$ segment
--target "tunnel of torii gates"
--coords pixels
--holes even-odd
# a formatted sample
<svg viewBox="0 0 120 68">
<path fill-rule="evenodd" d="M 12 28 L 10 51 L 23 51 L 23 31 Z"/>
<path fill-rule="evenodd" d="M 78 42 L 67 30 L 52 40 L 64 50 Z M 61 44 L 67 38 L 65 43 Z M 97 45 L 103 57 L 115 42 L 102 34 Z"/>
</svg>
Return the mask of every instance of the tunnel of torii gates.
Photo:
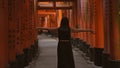
<svg viewBox="0 0 120 68">
<path fill-rule="evenodd" d="M 36 27 L 59 27 L 62 16 L 67 16 L 69 19 L 71 28 L 72 27 L 82 29 L 90 29 L 94 32 L 92 33 L 86 32 L 72 33 L 72 38 L 76 38 L 84 45 L 80 46 L 84 52 L 89 51 L 88 55 L 89 53 L 90 60 L 94 62 L 95 65 L 101 66 L 104 68 L 120 68 L 120 24 L 119 20 L 120 10 L 120 4 L 119 0 L 0 0 L 0 68 L 22 68 L 28 64 L 35 55 L 36 52 L 38 47 L 37 43 L 37 32 Z M 45 23 L 40 23 L 43 22 Z"/>
</svg>

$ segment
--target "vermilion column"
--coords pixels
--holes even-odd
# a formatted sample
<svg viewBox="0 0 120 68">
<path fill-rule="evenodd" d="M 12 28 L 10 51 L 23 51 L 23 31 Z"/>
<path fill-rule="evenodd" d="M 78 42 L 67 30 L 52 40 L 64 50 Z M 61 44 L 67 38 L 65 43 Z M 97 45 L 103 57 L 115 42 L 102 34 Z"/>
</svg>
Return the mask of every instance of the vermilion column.
<svg viewBox="0 0 120 68">
<path fill-rule="evenodd" d="M 77 0 L 77 13 L 78 11 L 77 18 L 78 23 L 78 27 L 80 30 L 82 25 L 80 24 L 82 23 L 81 20 L 81 0 Z M 81 41 L 82 34 L 83 33 L 78 33 L 79 36 L 78 37 Z"/>
<path fill-rule="evenodd" d="M 33 5 L 34 10 L 33 15 L 34 13 L 34 24 L 33 22 L 34 26 L 33 29 L 34 27 L 34 35 L 35 45 L 34 43 L 35 47 L 35 51 L 37 54 L 38 49 L 38 45 L 37 32 L 36 28 L 37 24 L 36 26 L 37 20 L 37 0 L 34 0 L 34 7 Z"/>
<path fill-rule="evenodd" d="M 74 28 L 76 28 L 77 24 L 78 24 L 77 17 L 78 16 L 77 13 L 78 15 L 77 10 L 77 0 L 73 1 L 73 15 L 72 19 L 73 17 L 72 26 Z M 78 37 L 78 33 L 72 33 L 74 38 L 77 38 Z"/>
<path fill-rule="evenodd" d="M 14 13 L 15 17 L 14 16 L 15 26 L 15 43 L 14 41 L 15 45 L 15 49 L 16 53 L 15 54 L 16 58 L 15 62 L 17 62 L 13 65 L 17 67 L 18 65 L 20 68 L 24 67 L 23 60 L 24 62 L 24 57 L 23 53 L 24 55 L 23 50 L 22 37 L 21 35 L 22 31 L 21 33 L 21 28 L 22 24 L 21 26 L 22 22 L 21 24 L 22 20 L 21 17 L 22 19 L 21 15 L 22 17 L 22 1 L 18 0 L 15 0 L 14 5 L 14 9 L 15 9 Z M 11 63 L 11 68 L 13 67 L 13 66 Z M 22 62 L 21 63 L 21 61 L 22 61 Z"/>
<path fill-rule="evenodd" d="M 29 0 L 27 1 L 26 2 L 27 13 L 26 18 L 27 16 L 27 22 L 25 23 L 29 26 L 26 27 L 27 31 L 26 35 L 27 39 L 26 37 L 27 44 L 27 48 L 30 48 L 31 44 L 31 40 L 28 39 L 31 39 L 30 35 L 31 29 L 30 31 L 31 24 L 30 15 L 31 17 L 30 10 L 30 0 Z"/>
<path fill-rule="evenodd" d="M 21 1 L 15 1 L 15 13 L 16 11 L 15 15 L 16 15 L 14 19 L 16 23 L 14 24 L 16 24 L 15 28 L 16 34 L 15 36 L 16 38 L 15 37 L 16 41 L 15 39 L 16 47 L 15 45 L 16 49 L 16 54 L 19 55 L 23 54 L 21 40 L 21 4 L 22 6 Z"/>
<path fill-rule="evenodd" d="M 104 37 L 105 41 L 104 39 L 105 43 L 103 54 L 103 60 L 102 64 L 103 68 L 109 68 L 108 65 L 109 67 L 108 62 L 108 61 L 110 53 L 110 36 L 111 28 L 110 30 L 111 26 L 110 28 L 110 22 L 112 22 L 111 9 L 110 4 L 110 0 L 104 0 L 103 3 L 104 7 L 103 5 L 104 9 L 103 7 L 104 21 Z"/>
<path fill-rule="evenodd" d="M 120 43 L 119 45 L 120 41 L 120 34 L 119 36 L 120 32 L 120 27 L 119 12 L 119 8 L 120 4 L 119 6 L 120 1 L 118 0 L 105 0 L 104 3 L 104 7 L 105 7 L 107 8 L 104 8 L 105 18 L 105 31 L 106 29 L 105 36 L 106 36 L 105 39 L 106 40 L 105 43 L 105 48 L 103 58 L 103 68 L 120 68 Z"/>
<path fill-rule="evenodd" d="M 120 22 L 119 17 L 119 12 L 118 8 L 120 7 L 118 6 L 119 2 L 118 4 L 119 0 L 115 0 L 115 1 L 112 0 L 112 4 L 111 2 L 112 6 L 112 24 L 110 24 L 111 28 L 110 27 L 111 31 L 110 34 L 111 32 L 110 37 L 111 37 L 110 44 L 110 55 L 112 59 L 116 60 L 120 60 L 120 34 L 119 36 L 120 32 L 120 24 L 119 20 Z"/>
<path fill-rule="evenodd" d="M 60 24 L 62 17 L 62 10 L 58 10 L 58 19 L 57 23 L 58 21 L 58 26 L 57 27 L 61 26 L 60 25 Z"/>
<path fill-rule="evenodd" d="M 90 0 L 88 0 L 88 4 L 87 8 L 88 6 L 87 15 L 88 15 L 87 20 L 87 29 L 91 29 L 92 31 L 91 27 L 92 23 L 91 21 L 92 17 L 91 19 L 91 13 L 90 8 L 91 10 L 90 2 L 91 4 Z M 92 33 L 91 32 L 87 32 L 88 38 L 87 36 L 88 43 L 91 47 L 92 46 L 91 42 L 92 40 L 91 39 L 91 35 Z"/>
<path fill-rule="evenodd" d="M 87 24 L 86 19 L 85 19 L 87 14 L 86 13 L 87 9 L 86 11 L 87 7 L 87 0 L 81 0 L 81 22 L 82 26 L 81 24 L 81 29 L 87 29 Z M 82 40 L 85 42 L 87 42 L 87 36 L 86 32 L 83 32 L 82 35 L 83 36 Z"/>
<path fill-rule="evenodd" d="M 19 47 L 20 51 L 19 49 L 21 55 L 22 54 L 23 54 L 24 45 L 23 42 L 24 42 L 23 37 L 23 24 L 22 26 L 23 20 L 23 15 L 24 17 L 23 12 L 23 6 L 22 8 L 23 4 L 23 1 L 17 1 L 19 2 L 18 5 L 19 10 L 18 8 L 19 12 L 18 10 L 19 19 L 18 17 L 19 21 L 19 42 L 20 46 Z"/>
<path fill-rule="evenodd" d="M 0 59 L 0 68 L 7 68 L 8 62 L 8 1 L 6 0 L 0 0 L 0 56 L 1 54 Z"/>
<path fill-rule="evenodd" d="M 24 18 L 24 29 L 25 27 L 24 33 L 25 45 L 25 49 L 29 49 L 30 45 L 29 40 L 30 42 L 29 37 L 30 39 L 29 34 L 29 26 L 30 28 L 29 24 L 30 26 L 29 13 L 29 0 L 27 0 L 24 2 L 24 6 L 23 7 L 25 8 L 24 12 L 27 12 L 23 14 L 26 15 L 22 18 Z"/>
<path fill-rule="evenodd" d="M 102 4 L 102 0 L 95 0 L 96 2 L 96 6 L 95 10 L 96 8 L 95 12 L 96 10 L 95 15 L 95 22 L 96 26 L 95 24 L 96 28 L 95 27 L 96 31 L 95 33 L 96 35 L 96 46 L 94 47 L 99 48 L 104 48 L 104 32 L 103 34 L 104 30 L 103 25 L 104 27 L 103 22 L 104 24 L 103 19 L 103 11 Z"/>
<path fill-rule="evenodd" d="M 25 12 L 24 14 L 25 10 L 24 11 L 25 7 L 25 2 L 21 1 L 21 5 L 20 9 L 21 9 L 20 15 L 21 17 L 20 22 L 21 20 L 21 27 L 20 25 L 21 29 L 21 41 L 20 39 L 21 42 L 22 52 L 25 48 L 25 32 L 24 34 L 25 28 Z"/>
<path fill-rule="evenodd" d="M 30 46 L 32 47 L 34 43 L 33 42 L 33 36 L 32 31 L 33 33 L 32 26 L 33 21 L 32 23 L 33 16 L 32 18 L 33 12 L 34 11 L 32 7 L 34 6 L 32 6 L 34 2 L 30 0 L 29 1 L 29 15 L 30 23 L 29 28 L 30 26 L 29 30 L 30 32 L 29 33 L 29 37 L 30 35 L 32 36 L 28 39 L 32 38 L 31 39 L 29 42 L 30 42 Z"/>
<path fill-rule="evenodd" d="M 80 29 L 83 29 L 83 23 L 82 14 L 80 18 L 81 18 L 80 21 L 81 19 L 80 24 Z M 81 40 L 84 40 L 84 33 L 80 32 L 80 34 L 81 36 L 80 35 Z M 81 11 L 82 11 L 82 10 L 81 9 Z"/>
<path fill-rule="evenodd" d="M 92 13 L 91 8 L 91 2 L 90 1 L 92 0 L 88 0 L 85 2 L 87 6 L 84 8 L 86 8 L 85 15 L 85 21 L 86 25 L 85 23 L 86 29 L 90 29 L 90 30 L 94 31 L 91 26 L 93 25 L 92 18 L 93 14 L 92 16 L 91 11 Z M 94 37 L 92 37 L 93 33 L 89 32 L 86 32 L 86 41 L 85 39 L 86 43 L 86 49 L 87 55 L 85 56 L 89 56 L 91 61 L 93 61 L 93 50 L 92 45 L 93 47 L 92 43 L 93 39 L 90 39 Z M 92 6 L 92 8 L 93 8 L 93 7 Z"/>
<path fill-rule="evenodd" d="M 90 16 L 89 18 L 90 14 L 90 13 L 89 9 L 90 11 L 89 0 L 85 0 L 81 2 L 83 2 L 82 6 L 83 4 L 82 8 L 83 8 L 82 12 L 83 10 L 82 14 L 83 16 L 82 20 L 83 18 L 83 23 L 82 21 L 83 25 L 83 29 L 87 29 L 85 30 L 90 29 Z M 84 40 L 88 46 L 89 44 L 90 46 L 90 39 L 89 41 L 90 37 L 90 32 L 85 32 L 84 35 Z"/>
<path fill-rule="evenodd" d="M 103 9 L 102 4 L 103 6 L 103 1 L 101 0 L 94 0 L 95 6 L 95 11 L 94 9 L 95 13 L 95 18 L 94 16 L 95 20 L 95 30 L 96 40 L 96 44 L 94 50 L 95 48 L 95 52 L 94 59 L 95 65 L 101 66 L 102 64 L 102 52 L 104 48 L 104 27 L 103 23 L 104 25 L 103 18 Z"/>
<path fill-rule="evenodd" d="M 35 16 L 34 9 L 34 0 L 31 2 L 31 7 L 30 7 L 32 11 L 31 12 L 31 17 L 32 21 L 31 25 L 33 26 L 31 26 L 32 32 L 31 30 L 32 38 L 32 44 L 34 47 L 34 44 L 36 40 L 37 36 L 35 39 L 35 36 L 34 36 L 36 32 L 35 31 L 35 18 L 34 14 Z"/>
<path fill-rule="evenodd" d="M 90 13 L 89 11 L 90 15 L 89 17 L 90 19 L 89 18 L 90 25 L 91 26 L 89 26 L 92 31 L 95 32 L 95 20 L 94 22 L 95 18 L 94 20 L 95 15 L 94 17 L 95 13 L 94 11 L 95 9 L 94 10 L 95 6 L 93 5 L 95 5 L 94 0 L 89 0 L 89 5 L 87 5 L 91 8 L 89 9 Z M 94 33 L 90 33 L 90 60 L 93 61 L 94 59 L 94 48 L 96 43 L 95 40 L 95 34 Z"/>
<path fill-rule="evenodd" d="M 87 0 L 84 0 L 84 5 L 83 9 L 84 7 L 83 13 L 84 11 L 83 22 L 83 29 L 87 30 L 85 29 L 87 29 L 87 23 L 88 25 L 87 20 L 88 20 L 87 17 L 88 17 L 87 14 L 87 8 L 88 10 L 87 5 Z M 84 32 L 84 40 L 87 44 L 87 34 L 88 33 Z"/>
<path fill-rule="evenodd" d="M 111 9 L 111 11 L 110 11 L 112 18 L 110 19 L 113 19 L 109 22 L 110 24 L 110 59 L 112 60 L 109 60 L 110 64 L 109 66 L 108 64 L 109 68 L 114 68 L 112 67 L 119 68 L 120 68 L 120 26 L 119 13 L 119 8 L 120 4 L 119 6 L 120 1 L 118 0 L 111 0 L 110 3 L 111 7 L 110 5 Z"/>
<path fill-rule="evenodd" d="M 15 1 L 11 0 L 12 1 L 8 1 L 9 6 L 8 9 L 9 7 L 8 12 L 9 12 L 8 17 L 8 25 L 9 33 L 7 34 L 9 34 L 8 38 L 9 36 L 8 40 L 9 52 L 9 60 L 10 64 L 14 64 L 16 59 L 16 52 L 15 45 L 16 47 L 15 42 L 15 35 L 16 37 L 15 33 L 16 35 L 15 31 L 16 33 L 15 28 L 16 25 L 14 24 L 16 23 L 14 19 L 15 17 L 15 8 L 14 4 L 15 6 Z"/>
</svg>

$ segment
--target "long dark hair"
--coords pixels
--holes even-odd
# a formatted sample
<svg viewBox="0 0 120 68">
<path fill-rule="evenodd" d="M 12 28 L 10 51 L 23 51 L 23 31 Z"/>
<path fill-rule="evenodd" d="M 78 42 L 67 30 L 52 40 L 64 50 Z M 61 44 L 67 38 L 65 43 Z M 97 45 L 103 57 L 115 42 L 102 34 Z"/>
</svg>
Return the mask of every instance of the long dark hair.
<svg viewBox="0 0 120 68">
<path fill-rule="evenodd" d="M 67 29 L 71 28 L 69 26 L 69 21 L 67 17 L 63 17 L 61 21 L 60 28 L 67 28 L 65 29 L 69 28 Z"/>
<path fill-rule="evenodd" d="M 69 22 L 67 17 L 63 17 L 61 21 L 60 28 L 58 30 L 58 35 L 59 39 L 71 39 L 71 31 L 69 26 Z"/>
</svg>

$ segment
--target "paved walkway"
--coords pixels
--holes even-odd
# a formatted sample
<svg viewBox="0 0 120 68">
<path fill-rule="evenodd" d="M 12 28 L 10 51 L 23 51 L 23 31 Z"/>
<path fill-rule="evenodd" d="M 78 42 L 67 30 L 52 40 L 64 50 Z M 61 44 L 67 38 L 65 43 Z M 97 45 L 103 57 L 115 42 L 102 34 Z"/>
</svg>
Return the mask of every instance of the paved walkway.
<svg viewBox="0 0 120 68">
<path fill-rule="evenodd" d="M 31 62 L 29 66 L 25 67 L 26 68 L 57 68 L 57 46 L 58 42 L 56 38 L 52 38 L 49 36 L 47 36 L 43 34 L 40 36 L 38 36 L 39 40 L 39 53 L 37 58 L 33 60 L 35 61 Z M 94 63 L 90 63 L 82 57 L 82 52 L 77 49 L 78 48 L 73 48 L 74 57 L 75 63 L 75 68 L 100 68 L 102 67 L 97 67 L 92 64 Z"/>
</svg>

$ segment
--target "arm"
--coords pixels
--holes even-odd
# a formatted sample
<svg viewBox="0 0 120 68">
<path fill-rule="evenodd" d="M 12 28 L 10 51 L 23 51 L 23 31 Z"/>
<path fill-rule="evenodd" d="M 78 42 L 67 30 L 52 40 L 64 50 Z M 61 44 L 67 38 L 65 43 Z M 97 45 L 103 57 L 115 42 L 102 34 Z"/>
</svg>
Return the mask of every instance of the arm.
<svg viewBox="0 0 120 68">
<path fill-rule="evenodd" d="M 79 29 L 71 28 L 71 31 L 74 32 L 89 32 L 93 33 L 94 32 L 90 29 Z"/>
<path fill-rule="evenodd" d="M 59 28 L 47 28 L 41 27 L 37 27 L 37 30 L 57 30 Z"/>
</svg>

